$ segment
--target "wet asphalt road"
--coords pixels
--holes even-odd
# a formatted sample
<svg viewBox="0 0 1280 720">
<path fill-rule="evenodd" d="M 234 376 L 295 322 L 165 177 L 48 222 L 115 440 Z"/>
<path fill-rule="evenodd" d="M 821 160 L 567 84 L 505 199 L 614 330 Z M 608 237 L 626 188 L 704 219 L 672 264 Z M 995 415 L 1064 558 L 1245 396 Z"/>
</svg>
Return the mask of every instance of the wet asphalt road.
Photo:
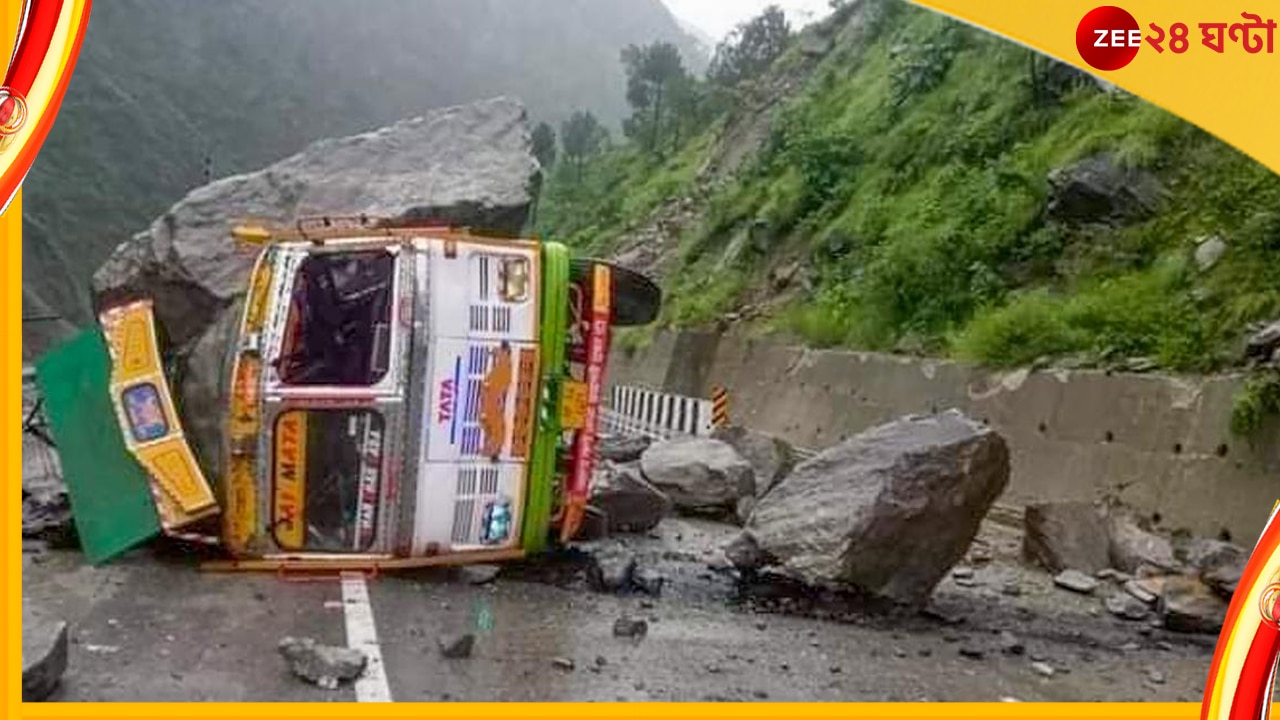
<svg viewBox="0 0 1280 720">
<path fill-rule="evenodd" d="M 1199 701 L 1212 653 L 1213 638 L 1177 636 L 1097 612 L 1098 600 L 1055 591 L 1047 577 L 998 562 L 980 568 L 963 588 L 950 579 L 937 589 L 934 616 L 891 619 L 846 614 L 840 622 L 797 614 L 759 613 L 734 601 L 731 576 L 707 569 L 718 528 L 671 520 L 660 538 L 634 540 L 632 549 L 668 576 L 667 590 L 658 598 L 594 593 L 578 582 L 551 582 L 546 572 L 509 573 L 486 585 L 471 585 L 444 571 L 372 578 L 367 583 L 391 697 L 398 701 L 1002 701 Z M 144 549 L 103 568 L 85 567 L 78 553 L 62 551 L 24 557 L 24 592 L 29 600 L 70 622 L 72 642 L 68 672 L 52 701 L 353 701 L 353 689 L 323 690 L 294 678 L 274 647 L 284 635 L 308 636 L 329 644 L 346 644 L 342 593 L 337 579 L 298 582 L 267 575 L 202 573 L 185 561 Z M 478 638 L 471 658 L 446 660 L 436 649 L 440 635 L 472 631 Z M 647 619 L 648 633 L 642 640 L 613 637 L 613 621 L 622 616 Z M 1020 654 L 1001 652 L 1000 632 L 1014 632 L 1026 650 Z M 1024 589 L 1017 598 L 996 591 L 1013 577 Z M 1051 678 L 1035 671 L 1033 660 L 1056 668 Z M 691 552 L 670 551 L 676 541 Z"/>
</svg>

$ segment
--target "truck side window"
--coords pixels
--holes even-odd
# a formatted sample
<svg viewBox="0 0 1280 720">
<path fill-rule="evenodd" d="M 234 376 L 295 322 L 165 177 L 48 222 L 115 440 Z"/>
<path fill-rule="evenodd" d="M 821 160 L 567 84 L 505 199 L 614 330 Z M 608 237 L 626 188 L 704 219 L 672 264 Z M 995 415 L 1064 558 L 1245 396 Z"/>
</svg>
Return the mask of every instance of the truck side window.
<svg viewBox="0 0 1280 720">
<path fill-rule="evenodd" d="M 282 383 L 292 385 L 369 386 L 381 381 L 388 369 L 395 258 L 385 250 L 318 253 L 308 256 L 299 266 L 289 307 L 285 336 L 277 367 Z"/>
<path fill-rule="evenodd" d="M 374 541 L 385 434 L 384 421 L 380 414 L 367 410 L 290 410 L 281 414 L 276 422 L 273 443 L 273 530 L 277 543 L 287 551 L 359 552 L 367 550 Z"/>
</svg>

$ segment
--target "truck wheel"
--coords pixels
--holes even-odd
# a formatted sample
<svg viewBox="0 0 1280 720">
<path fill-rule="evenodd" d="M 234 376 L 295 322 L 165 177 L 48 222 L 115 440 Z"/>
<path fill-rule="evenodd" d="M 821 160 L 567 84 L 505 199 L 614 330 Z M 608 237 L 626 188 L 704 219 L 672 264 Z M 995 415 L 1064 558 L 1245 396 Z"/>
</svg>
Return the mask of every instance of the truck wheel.
<svg viewBox="0 0 1280 720">
<path fill-rule="evenodd" d="M 646 325 L 656 320 L 661 307 L 662 293 L 657 284 L 642 274 L 603 260 L 591 259 L 574 259 L 571 264 L 571 276 L 574 281 L 580 281 L 588 278 L 592 266 L 596 264 L 606 265 L 612 271 L 614 304 L 612 320 L 612 325 L 621 327 Z"/>
</svg>

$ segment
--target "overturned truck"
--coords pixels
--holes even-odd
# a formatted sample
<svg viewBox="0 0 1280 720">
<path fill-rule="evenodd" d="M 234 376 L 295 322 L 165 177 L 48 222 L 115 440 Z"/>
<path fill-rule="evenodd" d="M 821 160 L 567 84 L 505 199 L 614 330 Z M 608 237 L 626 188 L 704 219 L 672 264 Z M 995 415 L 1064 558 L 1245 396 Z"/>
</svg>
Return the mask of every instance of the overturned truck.
<svg viewBox="0 0 1280 720">
<path fill-rule="evenodd" d="M 576 257 L 562 244 L 519 236 L 532 200 L 529 180 L 537 175 L 521 106 L 502 99 L 440 111 L 362 136 L 322 142 L 272 167 L 201 188 L 120 249 L 95 280 L 99 324 L 47 353 L 37 364 L 37 380 L 85 554 L 92 563 L 107 560 L 159 534 L 216 546 L 224 552 L 208 565 L 225 569 L 372 569 L 504 560 L 538 552 L 575 536 L 584 518 L 595 455 L 596 423 L 612 327 L 650 323 L 656 318 L 662 295 L 649 279 L 606 262 Z"/>
<path fill-rule="evenodd" d="M 263 245 L 251 275 L 243 313 L 229 350 L 220 477 L 204 472 L 184 433 L 164 365 L 152 299 L 128 299 L 101 309 L 100 325 L 48 354 L 36 368 L 81 536 L 91 557 L 106 558 L 160 531 L 191 540 L 213 534 L 232 556 L 222 566 L 249 569 L 294 567 L 395 567 L 510 559 L 574 537 L 586 511 L 604 369 L 613 326 L 649 323 L 657 313 L 661 293 L 648 279 L 602 261 L 572 258 L 563 244 L 488 236 L 446 226 L 391 226 L 364 218 L 324 218 L 281 231 L 252 226 L 236 229 L 240 241 Z"/>
</svg>

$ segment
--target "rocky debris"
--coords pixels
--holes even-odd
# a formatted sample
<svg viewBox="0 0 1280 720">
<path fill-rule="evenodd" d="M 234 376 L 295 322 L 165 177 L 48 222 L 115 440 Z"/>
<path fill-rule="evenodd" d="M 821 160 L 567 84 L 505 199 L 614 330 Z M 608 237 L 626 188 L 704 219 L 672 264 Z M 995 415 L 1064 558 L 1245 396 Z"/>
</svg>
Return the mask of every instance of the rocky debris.
<svg viewBox="0 0 1280 720">
<path fill-rule="evenodd" d="M 738 426 L 717 429 L 711 437 L 727 443 L 735 449 L 752 466 L 755 485 L 755 495 L 760 498 L 792 471 L 797 461 L 797 456 L 793 447 L 784 440 L 775 436 Z"/>
<path fill-rule="evenodd" d="M 24 597 L 21 632 L 22 638 L 22 702 L 40 702 L 45 700 L 56 690 L 67 667 L 68 655 L 68 628 L 65 622 L 50 617 L 30 605 Z"/>
<path fill-rule="evenodd" d="M 1154 604 L 1158 598 L 1157 594 L 1145 586 L 1142 582 L 1134 580 L 1129 580 L 1123 584 L 1122 589 L 1128 594 L 1134 598 L 1148 605 Z"/>
<path fill-rule="evenodd" d="M 1233 561 L 1219 565 L 1203 572 L 1201 576 L 1202 581 L 1212 590 L 1220 596 L 1229 600 L 1234 594 L 1248 562 L 1248 557 L 1241 557 Z"/>
<path fill-rule="evenodd" d="M 1110 563 L 1107 521 L 1103 510 L 1089 502 L 1051 502 L 1027 505 L 1024 514 L 1024 528 L 1023 551 L 1024 557 L 1039 564 L 1054 574 L 1070 568 L 1091 574 L 1107 568 Z"/>
<path fill-rule="evenodd" d="M 1054 576 L 1053 581 L 1056 586 L 1074 592 L 1084 594 L 1092 594 L 1097 588 L 1099 583 L 1095 578 L 1079 571 L 1069 569 L 1061 572 Z"/>
<path fill-rule="evenodd" d="M 41 540 L 53 548 L 70 549 L 78 547 L 78 537 L 67 490 L 61 483 L 47 483 L 29 487 L 24 483 L 22 509 L 22 537 L 26 539 Z"/>
<path fill-rule="evenodd" d="M 1109 595 L 1104 601 L 1105 607 L 1111 614 L 1126 620 L 1141 620 L 1146 618 L 1150 610 L 1149 605 L 1141 600 L 1126 592 L 1121 591 Z"/>
<path fill-rule="evenodd" d="M 1117 570 L 1113 568 L 1108 567 L 1095 572 L 1095 577 L 1101 580 L 1111 580 L 1121 584 L 1125 583 L 1132 579 L 1132 576 L 1122 571 Z"/>
<path fill-rule="evenodd" d="M 1164 580 L 1157 605 L 1157 609 L 1165 628 L 1178 632 L 1216 634 L 1221 631 L 1229 605 L 1193 576 L 1171 576 Z"/>
<path fill-rule="evenodd" d="M 1053 677 L 1056 673 L 1055 669 L 1046 662 L 1039 661 L 1031 663 L 1031 667 L 1034 673 L 1046 678 Z"/>
<path fill-rule="evenodd" d="M 336 689 L 341 682 L 354 680 L 362 674 L 368 661 L 367 656 L 362 651 L 352 648 L 319 644 L 313 638 L 301 638 L 285 637 L 279 642 L 278 651 L 289 663 L 291 671 L 297 676 L 324 689 Z"/>
<path fill-rule="evenodd" d="M 1280 319 L 1256 324 L 1250 327 L 1250 335 L 1246 341 L 1245 358 L 1249 360 L 1256 360 L 1264 363 L 1273 360 L 1277 351 L 1280 351 Z"/>
<path fill-rule="evenodd" d="M 645 450 L 640 459 L 643 476 L 669 497 L 677 509 L 688 512 L 728 514 L 735 511 L 738 498 L 754 494 L 754 476 L 751 464 L 736 452 L 731 445 L 722 441 L 708 438 L 676 438 L 655 443 Z"/>
<path fill-rule="evenodd" d="M 471 657 L 475 642 L 475 636 L 469 632 L 464 634 L 444 635 L 437 639 L 438 648 L 441 656 L 448 659 L 459 659 Z"/>
<path fill-rule="evenodd" d="M 631 581 L 634 588 L 645 594 L 656 597 L 661 595 L 666 579 L 659 571 L 646 567 L 638 566 L 632 573 Z"/>
<path fill-rule="evenodd" d="M 645 435 L 608 435 L 600 438 L 597 445 L 597 454 L 599 459 L 617 463 L 629 463 L 637 461 L 653 441 Z"/>
<path fill-rule="evenodd" d="M 587 567 L 587 582 L 597 592 L 615 593 L 630 589 L 638 562 L 634 555 L 621 548 L 608 548 L 594 552 Z"/>
<path fill-rule="evenodd" d="M 501 567 L 497 565 L 487 564 L 463 565 L 457 569 L 461 578 L 470 585 L 483 585 L 493 582 L 499 575 L 501 571 Z"/>
<path fill-rule="evenodd" d="M 648 622 L 643 619 L 637 619 L 624 616 L 616 619 L 613 625 L 612 634 L 617 637 L 636 639 L 642 638 L 647 635 L 648 627 Z"/>
<path fill-rule="evenodd" d="M 564 657 L 556 657 L 552 659 L 551 664 L 557 669 L 565 671 L 573 671 L 577 665 L 572 659 Z"/>
<path fill-rule="evenodd" d="M 636 465 L 623 465 L 605 461 L 600 463 L 593 479 L 589 504 L 603 512 L 607 519 L 608 533 L 645 532 L 655 527 L 661 519 L 671 512 L 673 506 L 668 496 L 644 478 Z"/>
<path fill-rule="evenodd" d="M 992 503 L 1008 485 L 1009 455 L 1005 441 L 989 428 L 953 410 L 937 415 L 907 417 L 866 431 L 798 465 L 791 474 L 760 499 L 742 536 L 725 549 L 728 557 L 744 570 L 775 564 L 788 576 L 810 585 L 849 588 L 906 605 L 924 605 L 936 585 L 966 553 Z"/>
<path fill-rule="evenodd" d="M 1166 572 L 1175 572 L 1181 567 L 1174 555 L 1173 546 L 1170 540 L 1149 530 L 1132 515 L 1124 512 L 1112 513 L 1109 526 L 1110 558 L 1114 567 L 1130 573 L 1137 573 L 1144 564 Z"/>
<path fill-rule="evenodd" d="M 758 501 L 755 496 L 744 496 L 737 501 L 735 508 L 735 516 L 740 524 L 746 525 Z"/>
<path fill-rule="evenodd" d="M 1065 167 L 1055 169 L 1049 173 L 1050 195 L 1047 208 L 1049 217 L 1053 220 L 1075 225 L 1100 224 L 1119 226 L 1148 217 L 1158 209 L 1164 191 L 1155 176 L 1141 169 L 1126 168 L 1109 154 L 1099 154 Z"/>
<path fill-rule="evenodd" d="M 965 644 L 958 647 L 958 654 L 969 659 L 976 660 L 982 660 L 985 656 L 985 651 L 982 649 L 974 645 Z"/>
<path fill-rule="evenodd" d="M 237 246 L 231 235 L 233 224 L 247 219 L 286 224 L 303 217 L 319 215 L 372 216 L 398 221 L 436 221 L 503 233 L 520 233 L 526 223 L 541 169 L 531 151 L 531 138 L 524 107 L 513 99 L 500 98 L 437 110 L 372 132 L 316 142 L 295 155 L 256 172 L 224 178 L 194 190 L 153 222 L 152 227 L 120 245 L 92 279 L 97 305 L 140 296 L 154 299 L 157 319 L 177 355 L 179 375 L 184 377 L 184 418 L 199 419 L 200 413 L 190 407 L 186 386 L 208 389 L 201 398 L 217 402 L 223 385 L 220 371 L 229 339 L 224 330 L 235 326 L 236 313 L 227 313 L 245 291 L 255 254 Z M 187 428 L 202 458 L 216 456 L 220 444 L 216 425 L 203 432 Z"/>
<path fill-rule="evenodd" d="M 1214 236 L 1200 240 L 1197 244 L 1194 254 L 1194 259 L 1198 268 L 1202 271 L 1208 271 L 1215 266 L 1228 249 L 1227 244 L 1220 237 Z"/>
</svg>

